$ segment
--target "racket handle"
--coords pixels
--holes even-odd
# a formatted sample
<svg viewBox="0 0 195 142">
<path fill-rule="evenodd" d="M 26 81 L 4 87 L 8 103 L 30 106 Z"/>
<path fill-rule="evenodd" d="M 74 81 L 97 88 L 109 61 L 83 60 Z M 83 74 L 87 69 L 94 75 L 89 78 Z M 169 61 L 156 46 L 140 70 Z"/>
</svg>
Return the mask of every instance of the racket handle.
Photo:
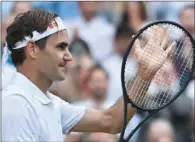
<svg viewBox="0 0 195 142">
<path fill-rule="evenodd" d="M 129 135 L 126 140 L 127 140 L 127 142 L 130 140 L 130 139 L 134 134 L 140 127 L 141 126 L 150 118 L 156 114 L 156 113 L 160 111 L 152 111 L 154 112 L 149 112 L 149 116 L 145 118 L 142 122 L 137 125 L 135 129 L 133 129 L 133 130 Z"/>
</svg>

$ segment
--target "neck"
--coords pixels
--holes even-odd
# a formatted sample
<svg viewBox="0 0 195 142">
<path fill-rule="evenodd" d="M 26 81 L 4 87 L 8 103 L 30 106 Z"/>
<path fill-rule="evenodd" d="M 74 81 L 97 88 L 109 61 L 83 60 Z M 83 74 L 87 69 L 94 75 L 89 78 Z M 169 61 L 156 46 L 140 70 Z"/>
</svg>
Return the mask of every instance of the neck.
<svg viewBox="0 0 195 142">
<path fill-rule="evenodd" d="M 34 69 L 29 67 L 28 69 L 27 67 L 28 71 L 27 69 L 26 71 L 26 67 L 20 66 L 18 68 L 17 66 L 17 71 L 24 75 L 25 76 L 32 82 L 33 82 L 45 95 L 52 83 L 52 81 L 50 80 L 41 73 Z"/>
<path fill-rule="evenodd" d="M 83 17 L 84 18 L 86 22 L 90 22 L 95 16 L 95 14 L 84 14 Z"/>
<path fill-rule="evenodd" d="M 102 97 L 94 95 L 93 94 L 93 99 L 96 103 L 97 104 L 100 106 L 101 105 L 104 103 L 105 98 L 101 96 Z"/>
</svg>

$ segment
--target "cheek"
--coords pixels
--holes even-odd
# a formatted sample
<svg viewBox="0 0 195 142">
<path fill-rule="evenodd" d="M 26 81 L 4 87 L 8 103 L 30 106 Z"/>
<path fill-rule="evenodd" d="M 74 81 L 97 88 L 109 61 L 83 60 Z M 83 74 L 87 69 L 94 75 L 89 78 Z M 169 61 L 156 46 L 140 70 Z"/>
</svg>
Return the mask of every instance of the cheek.
<svg viewBox="0 0 195 142">
<path fill-rule="evenodd" d="M 52 56 L 48 54 L 47 55 L 43 55 L 41 56 L 39 62 L 38 60 L 39 64 L 39 67 L 43 70 L 45 70 L 45 72 L 51 72 L 55 70 L 56 70 L 57 67 L 59 62 L 58 63 L 58 58 L 53 55 L 54 56 Z"/>
<path fill-rule="evenodd" d="M 107 90 L 108 86 L 108 83 L 105 81 L 102 86 L 102 88 L 103 90 Z"/>
</svg>

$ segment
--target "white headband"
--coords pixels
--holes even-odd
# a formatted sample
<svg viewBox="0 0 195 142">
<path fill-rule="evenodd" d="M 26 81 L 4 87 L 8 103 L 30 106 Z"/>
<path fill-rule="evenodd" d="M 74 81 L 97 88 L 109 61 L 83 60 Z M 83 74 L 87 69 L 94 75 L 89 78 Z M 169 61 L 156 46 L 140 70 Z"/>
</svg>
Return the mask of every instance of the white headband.
<svg viewBox="0 0 195 142">
<path fill-rule="evenodd" d="M 50 35 L 63 30 L 66 29 L 64 24 L 60 17 L 56 17 L 54 21 L 50 24 L 48 26 L 47 30 L 45 32 L 41 33 L 37 32 L 38 31 L 33 31 L 32 34 L 33 34 L 32 38 L 28 36 L 25 37 L 25 40 L 17 42 L 15 45 L 16 46 L 12 49 L 17 49 L 25 47 L 27 45 L 28 41 L 37 41 L 46 37 Z"/>
</svg>

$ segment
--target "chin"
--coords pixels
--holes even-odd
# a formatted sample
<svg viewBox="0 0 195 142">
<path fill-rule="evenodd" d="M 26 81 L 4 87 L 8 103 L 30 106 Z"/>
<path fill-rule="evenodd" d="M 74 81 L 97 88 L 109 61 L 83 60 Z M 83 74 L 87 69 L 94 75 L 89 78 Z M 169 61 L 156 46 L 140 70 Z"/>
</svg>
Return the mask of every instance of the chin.
<svg viewBox="0 0 195 142">
<path fill-rule="evenodd" d="M 61 81 L 65 80 L 66 76 L 65 78 L 65 75 L 61 75 L 61 77 L 60 75 L 58 80 Z"/>
<path fill-rule="evenodd" d="M 65 79 L 67 75 L 64 71 L 60 72 L 59 72 L 57 76 L 57 79 L 60 81 L 66 80 Z"/>
<path fill-rule="evenodd" d="M 65 75 L 63 74 L 64 75 L 60 75 L 56 76 L 54 80 L 52 81 L 61 81 L 65 80 Z"/>
</svg>

